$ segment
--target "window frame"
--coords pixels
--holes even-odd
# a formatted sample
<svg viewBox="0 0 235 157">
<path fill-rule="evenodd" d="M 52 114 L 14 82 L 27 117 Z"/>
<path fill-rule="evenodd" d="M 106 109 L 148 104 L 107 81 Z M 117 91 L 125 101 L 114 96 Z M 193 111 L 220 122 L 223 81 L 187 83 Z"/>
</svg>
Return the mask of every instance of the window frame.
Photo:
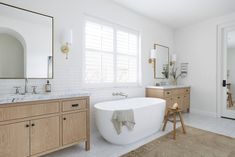
<svg viewBox="0 0 235 157">
<path fill-rule="evenodd" d="M 140 32 L 130 28 L 111 22 L 101 19 L 94 17 L 89 16 L 85 16 L 83 21 L 82 40 L 82 67 L 82 87 L 85 88 L 105 88 L 126 87 L 136 87 L 141 86 L 142 82 L 141 73 L 141 37 Z M 103 52 L 108 53 L 113 55 L 113 67 L 114 75 L 113 82 L 108 83 L 104 82 L 98 83 L 90 83 L 86 82 L 85 78 L 86 74 L 86 58 L 85 60 L 86 55 L 86 51 L 88 50 L 95 51 L 92 49 L 86 48 L 86 22 L 88 21 L 93 22 L 98 24 L 107 26 L 112 28 L 113 30 L 113 52 L 100 51 Z M 117 57 L 118 55 L 122 56 L 135 57 L 136 59 L 137 65 L 137 73 L 136 78 L 137 76 L 137 81 L 135 82 L 124 82 L 126 83 L 117 82 Z M 136 56 L 127 54 L 118 53 L 117 50 L 117 32 L 118 30 L 133 34 L 137 36 L 137 52 Z"/>
</svg>

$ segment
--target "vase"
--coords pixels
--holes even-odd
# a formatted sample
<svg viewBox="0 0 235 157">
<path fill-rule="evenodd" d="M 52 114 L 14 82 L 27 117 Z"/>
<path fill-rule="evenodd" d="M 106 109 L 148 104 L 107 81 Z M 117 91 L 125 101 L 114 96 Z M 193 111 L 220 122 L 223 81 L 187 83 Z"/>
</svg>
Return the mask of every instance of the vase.
<svg viewBox="0 0 235 157">
<path fill-rule="evenodd" d="M 173 85 L 177 85 L 177 80 L 173 80 L 172 83 Z"/>
</svg>

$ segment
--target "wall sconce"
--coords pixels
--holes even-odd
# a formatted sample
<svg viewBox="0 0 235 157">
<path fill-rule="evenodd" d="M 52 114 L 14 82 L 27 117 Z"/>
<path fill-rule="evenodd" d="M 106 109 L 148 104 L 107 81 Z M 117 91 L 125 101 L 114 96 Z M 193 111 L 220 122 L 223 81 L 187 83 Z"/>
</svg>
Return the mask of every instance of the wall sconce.
<svg viewBox="0 0 235 157">
<path fill-rule="evenodd" d="M 157 50 L 155 49 L 151 49 L 149 58 L 149 62 L 150 64 L 154 63 L 154 62 L 157 57 Z"/>
<path fill-rule="evenodd" d="M 174 65 L 176 63 L 177 59 L 177 55 L 176 54 L 172 54 L 171 57 L 170 66 Z"/>
<path fill-rule="evenodd" d="M 62 41 L 61 52 L 65 54 L 66 54 L 66 59 L 68 59 L 68 54 L 70 50 L 70 46 L 72 45 L 73 39 L 73 33 L 71 29 L 69 30 L 64 31 L 64 33 L 62 35 Z"/>
</svg>

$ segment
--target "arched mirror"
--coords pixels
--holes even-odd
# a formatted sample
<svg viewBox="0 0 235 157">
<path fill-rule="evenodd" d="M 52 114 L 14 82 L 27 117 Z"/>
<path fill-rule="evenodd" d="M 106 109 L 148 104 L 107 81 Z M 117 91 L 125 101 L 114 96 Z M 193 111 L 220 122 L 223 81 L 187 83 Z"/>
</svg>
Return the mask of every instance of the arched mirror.
<svg viewBox="0 0 235 157">
<path fill-rule="evenodd" d="M 0 2 L 0 66 L 0 79 L 12 79 L 35 78 L 53 78 L 53 17 L 32 11 L 24 9 L 14 6 L 6 4 Z"/>
</svg>

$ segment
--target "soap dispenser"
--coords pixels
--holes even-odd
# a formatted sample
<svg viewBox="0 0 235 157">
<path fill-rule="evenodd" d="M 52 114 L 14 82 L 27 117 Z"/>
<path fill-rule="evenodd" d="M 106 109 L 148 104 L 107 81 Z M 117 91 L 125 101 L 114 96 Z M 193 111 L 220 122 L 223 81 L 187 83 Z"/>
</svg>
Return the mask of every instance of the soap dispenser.
<svg viewBox="0 0 235 157">
<path fill-rule="evenodd" d="M 47 92 L 51 92 L 51 85 L 48 79 L 47 82 L 45 86 L 45 91 Z"/>
</svg>

